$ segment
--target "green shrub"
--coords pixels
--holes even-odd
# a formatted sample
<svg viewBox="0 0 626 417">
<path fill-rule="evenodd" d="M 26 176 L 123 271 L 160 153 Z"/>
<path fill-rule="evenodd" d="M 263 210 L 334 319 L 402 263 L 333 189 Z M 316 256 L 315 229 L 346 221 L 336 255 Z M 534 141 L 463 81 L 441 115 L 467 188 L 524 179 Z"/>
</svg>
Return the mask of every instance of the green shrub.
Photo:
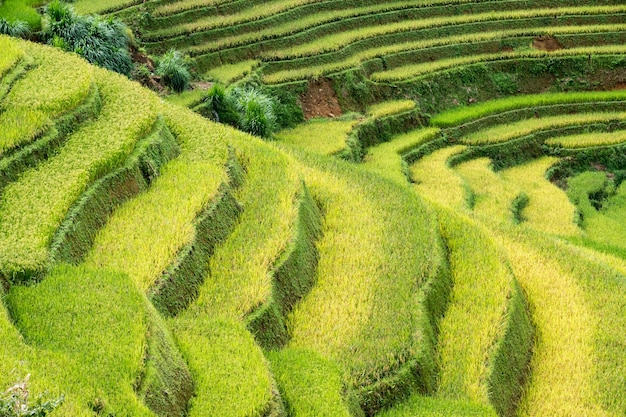
<svg viewBox="0 0 626 417">
<path fill-rule="evenodd" d="M 162 77 L 166 85 L 170 87 L 177 92 L 181 92 L 188 87 L 191 76 L 187 63 L 180 52 L 172 49 L 162 56 L 157 66 L 156 73 Z"/>
<path fill-rule="evenodd" d="M 73 11 L 72 7 L 56 0 L 46 6 L 46 20 L 43 31 L 44 38 L 51 44 L 65 50 L 77 53 L 92 63 L 108 69 L 129 76 L 133 67 L 129 51 L 129 39 L 126 26 L 120 21 L 116 19 L 97 16 L 79 16 Z"/>
<path fill-rule="evenodd" d="M 36 398 L 34 403 L 29 404 L 29 392 L 27 384 L 30 376 L 30 373 L 23 381 L 19 382 L 7 390 L 0 398 L 0 417 L 44 417 L 56 409 L 64 400 L 63 396 L 55 400 L 48 400 L 44 401 L 42 395 Z"/>
<path fill-rule="evenodd" d="M 219 84 L 214 84 L 208 91 L 203 99 L 203 104 L 200 111 L 203 116 L 215 121 L 237 127 L 239 118 L 239 115 L 233 99 L 230 94 L 228 94 L 223 86 Z"/>
<path fill-rule="evenodd" d="M 3 18 L 0 18 L 0 34 L 8 35 L 14 37 L 23 38 L 27 38 L 31 33 L 30 27 L 27 22 L 18 20 L 19 21 L 10 22 Z"/>
<path fill-rule="evenodd" d="M 277 121 L 274 111 L 274 100 L 270 97 L 261 93 L 253 88 L 249 87 L 244 89 L 235 89 L 232 93 L 235 99 L 235 105 L 240 114 L 239 117 L 239 126 L 242 130 L 257 136 L 266 138 L 271 137 L 272 133 L 276 130 Z"/>
</svg>

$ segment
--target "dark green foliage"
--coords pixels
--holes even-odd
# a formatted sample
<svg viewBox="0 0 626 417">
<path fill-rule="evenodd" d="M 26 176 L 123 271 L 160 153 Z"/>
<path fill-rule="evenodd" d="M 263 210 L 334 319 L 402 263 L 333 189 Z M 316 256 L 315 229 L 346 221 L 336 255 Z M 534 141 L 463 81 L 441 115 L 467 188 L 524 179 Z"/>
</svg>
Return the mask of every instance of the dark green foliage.
<svg viewBox="0 0 626 417">
<path fill-rule="evenodd" d="M 41 395 L 36 398 L 34 402 L 29 404 L 29 392 L 27 384 L 30 374 L 25 379 L 7 390 L 3 395 L 0 395 L 0 417 L 44 417 L 56 409 L 64 400 L 63 396 L 54 400 L 44 400 Z"/>
<path fill-rule="evenodd" d="M 304 114 L 302 108 L 298 105 L 299 95 L 295 92 L 291 91 L 288 89 L 279 88 L 269 89 L 270 88 L 260 90 L 265 94 L 275 98 L 274 107 L 274 112 L 276 117 L 277 123 L 281 129 L 294 127 L 298 124 L 304 122 Z"/>
<path fill-rule="evenodd" d="M 178 51 L 172 49 L 162 56 L 159 60 L 156 70 L 156 74 L 162 76 L 166 85 L 170 87 L 177 92 L 181 92 L 188 87 L 191 76 L 188 68 L 188 64 L 182 54 Z"/>
<path fill-rule="evenodd" d="M 167 416 L 176 417 L 185 415 L 188 407 L 188 403 L 194 392 L 194 385 L 191 374 L 183 358 L 177 349 L 174 339 L 156 311 L 150 308 L 148 319 L 147 344 L 145 354 L 145 364 L 136 389 L 138 395 L 148 407 L 158 416 Z"/>
<path fill-rule="evenodd" d="M 499 92 L 505 95 L 512 95 L 518 92 L 519 89 L 514 75 L 508 73 L 498 72 L 492 75 L 492 80 Z"/>
<path fill-rule="evenodd" d="M 126 27 L 121 21 L 113 18 L 105 18 L 98 16 L 79 16 L 73 11 L 72 7 L 56 0 L 46 7 L 47 20 L 44 26 L 43 35 L 47 42 L 64 50 L 74 52 L 86 58 L 89 62 L 105 68 L 129 76 L 133 67 L 129 51 L 129 39 Z"/>
<path fill-rule="evenodd" d="M 535 332 L 531 319 L 527 300 L 519 284 L 515 280 L 510 300 L 508 304 L 504 331 L 496 346 L 491 361 L 491 373 L 488 378 L 489 392 L 489 400 L 501 417 L 512 417 L 516 415 L 517 406 L 522 396 L 525 384 L 529 375 Z"/>
<path fill-rule="evenodd" d="M 209 264 L 207 260 L 213 253 L 217 245 L 228 237 L 241 213 L 242 208 L 233 196 L 233 189 L 238 187 L 242 181 L 242 168 L 232 152 L 229 159 L 229 183 L 222 184 L 218 195 L 195 220 L 196 231 L 194 240 L 185 245 L 179 252 L 176 259 L 150 289 L 148 295 L 154 305 L 164 316 L 175 316 L 197 298 L 198 291 L 209 271 Z"/>
<path fill-rule="evenodd" d="M 274 113 L 274 100 L 268 96 L 251 87 L 233 89 L 232 94 L 234 98 L 236 107 L 239 113 L 239 128 L 244 131 L 264 138 L 270 138 L 277 127 L 276 117 Z"/>
<path fill-rule="evenodd" d="M 230 94 L 228 94 L 223 86 L 219 84 L 214 84 L 208 91 L 203 99 L 203 102 L 199 110 L 199 111 L 203 116 L 215 121 L 237 127 L 238 123 L 239 117 L 234 101 Z"/>
<path fill-rule="evenodd" d="M 26 38 L 30 36 L 31 32 L 30 26 L 27 22 L 23 21 L 19 21 L 10 22 L 5 19 L 0 17 L 0 34 L 8 35 L 14 37 L 22 38 Z"/>
<path fill-rule="evenodd" d="M 512 213 L 513 221 L 515 224 L 519 224 L 526 220 L 523 215 L 523 211 L 529 203 L 529 198 L 527 194 L 522 192 L 516 196 L 513 200 L 511 204 L 511 208 L 510 209 Z"/>
<path fill-rule="evenodd" d="M 159 175 L 161 167 L 168 161 L 178 155 L 180 148 L 162 120 L 158 120 L 152 133 L 138 143 L 134 151 L 123 166 L 95 182 L 77 201 L 69 211 L 54 237 L 50 249 L 53 262 L 79 263 L 91 248 L 97 232 L 106 222 L 109 217 L 118 206 L 147 188 L 152 181 Z"/>
</svg>

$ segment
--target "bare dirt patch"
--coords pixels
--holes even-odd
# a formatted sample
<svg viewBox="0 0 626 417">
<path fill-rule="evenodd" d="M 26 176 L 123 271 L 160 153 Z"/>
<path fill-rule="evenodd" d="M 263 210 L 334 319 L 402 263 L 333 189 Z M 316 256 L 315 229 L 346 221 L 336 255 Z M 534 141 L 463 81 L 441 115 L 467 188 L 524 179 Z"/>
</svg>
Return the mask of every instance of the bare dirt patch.
<svg viewBox="0 0 626 417">
<path fill-rule="evenodd" d="M 552 36 L 541 36 L 533 39 L 533 47 L 537 49 L 552 52 L 563 48 L 556 38 Z"/>
<path fill-rule="evenodd" d="M 308 87 L 307 92 L 300 97 L 303 111 L 306 120 L 317 117 L 336 117 L 341 115 L 342 111 L 340 106 L 331 81 L 327 79 L 322 79 L 315 81 L 310 81 Z"/>
</svg>

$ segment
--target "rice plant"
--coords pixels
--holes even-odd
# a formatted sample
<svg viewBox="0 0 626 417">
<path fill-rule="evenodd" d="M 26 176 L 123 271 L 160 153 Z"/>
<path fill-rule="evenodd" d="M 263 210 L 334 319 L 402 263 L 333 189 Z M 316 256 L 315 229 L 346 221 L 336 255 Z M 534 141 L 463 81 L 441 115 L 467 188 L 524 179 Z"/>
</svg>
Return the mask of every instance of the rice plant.
<svg viewBox="0 0 626 417">
<path fill-rule="evenodd" d="M 614 132 L 586 133 L 574 135 L 562 136 L 549 139 L 546 142 L 547 145 L 557 147 L 559 148 L 572 149 L 601 146 L 615 145 L 623 143 L 626 141 L 626 131 L 619 130 Z"/>
<path fill-rule="evenodd" d="M 358 123 L 357 119 L 347 120 L 337 120 L 313 119 L 294 128 L 280 131 L 276 133 L 276 139 L 281 142 L 300 147 L 308 151 L 325 155 L 330 155 L 337 154 L 345 148 L 348 135 Z"/>
</svg>

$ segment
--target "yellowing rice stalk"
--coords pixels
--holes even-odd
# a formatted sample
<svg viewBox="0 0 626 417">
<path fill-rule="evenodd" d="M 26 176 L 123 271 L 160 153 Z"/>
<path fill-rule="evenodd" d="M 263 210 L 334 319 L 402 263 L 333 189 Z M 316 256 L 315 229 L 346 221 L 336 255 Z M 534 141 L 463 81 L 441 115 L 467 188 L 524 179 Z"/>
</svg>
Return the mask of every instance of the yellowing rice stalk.
<svg viewBox="0 0 626 417">
<path fill-rule="evenodd" d="M 227 151 L 226 146 L 226 137 L 237 134 L 231 129 L 208 122 L 197 115 L 166 105 L 165 110 L 166 122 L 172 129 L 181 145 L 181 155 L 166 165 L 161 174 L 147 192 L 131 200 L 118 209 L 97 236 L 85 264 L 127 272 L 143 292 L 147 290 L 174 259 L 181 247 L 192 240 L 196 232 L 193 223 L 196 217 L 215 196 L 220 185 L 227 180 L 225 169 Z"/>
<path fill-rule="evenodd" d="M 576 209 L 569 200 L 564 192 L 545 178 L 545 173 L 558 159 L 550 157 L 543 157 L 531 162 L 502 171 L 500 175 L 505 180 L 522 190 L 529 198 L 529 203 L 523 211 L 523 215 L 526 219 L 525 224 L 537 230 L 551 234 L 569 236 L 579 235 L 580 231 L 574 222 Z"/>
<path fill-rule="evenodd" d="M 282 53 L 288 56 L 308 56 L 337 50 L 359 40 L 400 32 L 445 26 L 459 25 L 469 23 L 510 19 L 520 19 L 545 16 L 583 15 L 598 14 L 623 13 L 626 9 L 622 6 L 580 6 L 576 7 L 549 8 L 491 12 L 454 16 L 435 17 L 427 19 L 407 20 L 381 25 L 365 27 L 321 37 L 305 44 L 282 50 Z"/>
<path fill-rule="evenodd" d="M 274 263 L 286 247 L 293 234 L 293 227 L 297 212 L 296 198 L 301 186 L 299 169 L 294 160 L 277 151 L 275 147 L 249 137 L 243 140 L 232 138 L 230 143 L 236 147 L 247 173 L 245 183 L 236 196 L 238 200 L 243 206 L 243 211 L 238 223 L 230 236 L 215 252 L 210 261 L 211 277 L 207 279 L 202 287 L 195 307 L 208 314 L 241 319 L 268 300 L 272 290 L 271 270 Z"/>
<path fill-rule="evenodd" d="M 71 135 L 59 153 L 34 169 L 25 172 L 18 181 L 7 186 L 0 200 L 0 271 L 10 277 L 28 275 L 38 272 L 45 268 L 49 253 L 48 248 L 53 235 L 73 202 L 86 190 L 90 183 L 121 164 L 133 149 L 137 141 L 151 129 L 157 117 L 158 102 L 156 96 L 147 93 L 137 84 L 130 84 L 120 76 L 95 68 L 97 82 L 103 101 L 102 112 L 97 120 L 82 127 Z"/>
<path fill-rule="evenodd" d="M 448 166 L 447 161 L 450 157 L 463 151 L 465 147 L 460 145 L 445 148 L 434 152 L 420 159 L 410 167 L 411 176 L 415 184 L 415 188 L 419 194 L 450 208 L 463 210 L 468 208 L 467 193 L 467 189 L 463 179 L 456 174 L 453 169 Z"/>
<path fill-rule="evenodd" d="M 404 112 L 415 108 L 415 102 L 412 100 L 395 100 L 393 101 L 382 102 L 371 106 L 367 109 L 367 114 L 372 118 L 378 118 Z"/>
<path fill-rule="evenodd" d="M 366 169 L 393 180 L 400 184 L 406 184 L 408 180 L 403 164 L 405 164 L 401 155 L 437 137 L 440 130 L 437 128 L 426 128 L 416 130 L 394 137 L 391 141 L 382 143 L 374 147 L 370 147 L 362 165 Z"/>
<path fill-rule="evenodd" d="M 491 162 L 488 158 L 479 158 L 457 165 L 455 168 L 456 172 L 460 175 L 472 190 L 474 194 L 474 201 L 473 212 L 483 221 L 489 223 L 494 222 L 511 222 L 512 218 L 511 207 L 511 203 L 515 197 L 519 195 L 520 189 L 513 184 L 504 180 L 500 175 L 492 170 L 490 166 Z"/>
<path fill-rule="evenodd" d="M 531 365 L 530 383 L 522 400 L 519 411 L 519 416 L 587 416 L 591 417 L 608 415 L 601 410 L 593 386 L 595 366 L 595 360 L 593 352 L 593 340 L 597 319 L 587 304 L 583 290 L 577 284 L 575 278 L 564 272 L 549 256 L 529 247 L 510 238 L 503 238 L 498 241 L 506 251 L 512 269 L 528 297 L 536 330 L 536 343 Z"/>
<path fill-rule="evenodd" d="M 440 325 L 439 343 L 438 347 L 440 371 L 437 395 L 441 397 L 463 399 L 473 403 L 489 405 L 488 388 L 487 380 L 489 376 L 488 360 L 492 351 L 492 347 L 499 336 L 513 282 L 513 277 L 495 243 L 486 232 L 469 220 L 441 209 L 439 215 L 442 234 L 447 246 L 453 285 L 449 307 Z"/>
<path fill-rule="evenodd" d="M 207 72 L 207 75 L 213 79 L 219 82 L 227 85 L 250 74 L 254 69 L 260 65 L 260 61 L 256 60 L 246 60 L 232 64 L 227 64 L 214 68 Z"/>
<path fill-rule="evenodd" d="M 570 48 L 572 49 L 562 49 L 551 52 L 532 49 L 508 52 L 481 54 L 452 58 L 439 60 L 427 63 L 401 66 L 387 71 L 377 72 L 371 75 L 371 80 L 388 82 L 395 81 L 400 81 L 415 78 L 435 72 L 468 65 L 485 62 L 494 62 L 502 60 L 507 60 L 529 58 L 542 58 L 550 56 L 559 57 L 582 55 L 620 55 L 626 53 L 626 47 L 623 45 L 599 45 L 601 46 Z"/>
<path fill-rule="evenodd" d="M 584 33 L 591 33 L 621 31 L 626 30 L 626 25 L 589 25 L 587 26 L 571 26 L 548 28 L 544 27 L 520 29 L 482 33 L 476 33 L 401 43 L 367 49 L 356 53 L 344 59 L 338 60 L 325 64 L 305 66 L 297 69 L 282 70 L 264 74 L 263 79 L 266 83 L 273 84 L 329 74 L 358 66 L 368 60 L 405 51 L 417 50 L 441 46 L 458 44 L 482 42 L 521 36 L 543 36 L 547 33 L 552 35 Z M 264 56 L 286 59 L 293 57 L 282 51 L 267 52 Z M 323 52 L 315 50 L 316 55 Z"/>
<path fill-rule="evenodd" d="M 467 135 L 462 138 L 462 143 L 469 145 L 475 145 L 497 143 L 505 142 L 515 138 L 528 135 L 538 131 L 559 128 L 569 126 L 584 125 L 602 122 L 621 121 L 626 119 L 626 112 L 600 112 L 598 113 L 587 113 L 579 114 L 554 116 L 521 120 L 517 122 L 507 124 L 499 125 Z M 597 145 L 603 144 L 618 143 L 621 136 L 616 134 L 605 138 L 606 134 L 600 134 L 596 133 L 587 135 L 576 135 L 566 137 L 574 139 L 549 139 L 546 143 L 557 145 L 564 143 L 568 143 L 572 146 L 577 146 L 584 147 L 586 143 L 592 143 L 591 136 L 598 135 Z"/>
<path fill-rule="evenodd" d="M 204 7 L 216 6 L 222 4 L 227 3 L 232 0 L 178 0 L 173 2 L 160 5 L 153 10 L 153 14 L 156 16 L 166 16 L 178 13 L 197 8 Z"/>
<path fill-rule="evenodd" d="M 604 146 L 620 144 L 626 142 L 626 131 L 620 130 L 622 131 L 589 133 L 564 136 L 553 138 L 546 141 L 548 145 L 562 148 L 571 149 L 599 146 Z"/>
<path fill-rule="evenodd" d="M 0 79 L 25 55 L 24 52 L 18 45 L 15 41 L 8 37 L 0 34 L 0 48 L 3 52 L 0 56 Z"/>
<path fill-rule="evenodd" d="M 280 141 L 284 143 L 300 147 L 308 151 L 325 155 L 333 155 L 345 149 L 347 136 L 360 121 L 356 119 L 350 120 L 314 119 L 293 128 L 280 131 L 276 134 L 276 138 Z"/>
</svg>

